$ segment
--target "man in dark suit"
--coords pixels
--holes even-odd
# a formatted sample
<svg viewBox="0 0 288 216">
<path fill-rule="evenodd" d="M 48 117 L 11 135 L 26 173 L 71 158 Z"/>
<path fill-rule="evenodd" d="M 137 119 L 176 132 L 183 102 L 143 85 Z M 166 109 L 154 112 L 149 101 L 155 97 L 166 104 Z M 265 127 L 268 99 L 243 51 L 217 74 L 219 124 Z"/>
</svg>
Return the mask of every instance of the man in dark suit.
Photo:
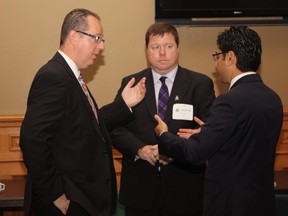
<svg viewBox="0 0 288 216">
<path fill-rule="evenodd" d="M 196 216 L 202 215 L 203 189 L 203 185 L 205 169 L 205 162 L 195 166 L 185 165 L 176 161 L 172 161 L 168 158 L 164 158 L 158 155 L 157 138 L 154 131 L 156 124 L 153 116 L 160 111 L 157 105 L 161 98 L 158 94 L 162 85 L 159 78 L 164 76 L 167 77 L 165 81 L 170 95 L 164 116 L 164 120 L 172 130 L 172 132 L 176 134 L 180 128 L 194 128 L 199 126 L 193 122 L 193 115 L 200 116 L 205 119 L 208 115 L 210 107 L 214 99 L 214 90 L 212 80 L 205 75 L 185 69 L 178 65 L 179 51 L 179 37 L 176 29 L 172 24 L 159 22 L 152 25 L 148 28 L 146 35 L 146 52 L 149 63 L 151 67 L 131 76 L 129 76 L 123 79 L 119 94 L 130 79 L 134 76 L 137 81 L 146 76 L 146 85 L 147 91 L 144 100 L 132 109 L 136 118 L 125 126 L 114 130 L 111 135 L 113 145 L 123 154 L 120 193 L 119 202 L 125 206 L 125 212 L 126 216 Z"/>
<path fill-rule="evenodd" d="M 20 145 L 23 152 L 24 161 L 28 171 L 25 199 L 25 206 L 30 207 L 30 202 L 36 215 L 45 216 L 71 215 L 76 216 L 111 216 L 115 210 L 117 195 L 116 182 L 111 149 L 111 141 L 107 131 L 126 122 L 133 118 L 130 108 L 142 100 L 145 94 L 145 80 L 141 80 L 138 84 L 133 87 L 135 79 L 130 80 L 120 96 L 112 103 L 98 110 L 96 103 L 83 80 L 79 70 L 86 68 L 94 63 L 95 58 L 104 48 L 103 29 L 98 15 L 86 9 L 75 9 L 66 15 L 62 26 L 60 48 L 53 58 L 38 71 L 34 79 L 29 93 L 27 111 L 21 128 Z"/>
<path fill-rule="evenodd" d="M 274 186 L 274 164 L 276 148 L 281 129 L 283 117 L 283 109 L 281 101 L 278 95 L 263 83 L 262 79 L 256 72 L 261 62 L 261 39 L 255 31 L 245 26 L 237 26 L 226 30 L 219 35 L 217 41 L 218 49 L 214 55 L 216 70 L 222 82 L 230 83 L 230 90 L 216 99 L 211 109 L 211 113 L 206 122 L 201 128 L 199 133 L 191 136 L 187 139 L 182 139 L 168 132 L 167 126 L 159 117 L 155 116 L 158 122 L 156 132 L 159 137 L 159 152 L 187 164 L 199 164 L 208 160 L 205 182 L 204 205 L 204 216 L 252 216 L 256 215 L 267 216 L 275 216 Z"/>
</svg>

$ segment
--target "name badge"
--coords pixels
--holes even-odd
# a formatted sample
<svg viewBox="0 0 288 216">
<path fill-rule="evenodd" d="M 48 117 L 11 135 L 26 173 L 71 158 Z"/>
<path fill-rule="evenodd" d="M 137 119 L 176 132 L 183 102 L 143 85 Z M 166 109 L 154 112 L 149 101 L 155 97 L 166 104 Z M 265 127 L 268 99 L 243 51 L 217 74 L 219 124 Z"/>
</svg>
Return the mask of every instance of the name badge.
<svg viewBox="0 0 288 216">
<path fill-rule="evenodd" d="M 172 118 L 175 120 L 188 120 L 192 121 L 193 119 L 193 105 L 187 104 L 182 104 L 178 103 L 173 105 L 173 111 Z"/>
</svg>

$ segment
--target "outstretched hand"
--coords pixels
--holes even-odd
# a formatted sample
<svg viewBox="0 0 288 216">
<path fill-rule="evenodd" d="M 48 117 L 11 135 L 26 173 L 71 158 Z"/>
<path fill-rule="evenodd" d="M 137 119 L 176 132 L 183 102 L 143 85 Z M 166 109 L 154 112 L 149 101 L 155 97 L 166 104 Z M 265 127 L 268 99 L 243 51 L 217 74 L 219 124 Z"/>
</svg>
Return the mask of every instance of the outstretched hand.
<svg viewBox="0 0 288 216">
<path fill-rule="evenodd" d="M 146 77 L 144 77 L 133 87 L 131 86 L 133 86 L 135 82 L 135 78 L 133 77 L 127 84 L 123 90 L 121 94 L 123 99 L 128 107 L 130 108 L 136 105 L 143 100 L 144 97 L 146 92 L 146 87 L 145 85 Z"/>
<path fill-rule="evenodd" d="M 201 127 L 200 127 L 196 129 L 192 129 L 180 128 L 177 134 L 179 137 L 188 139 L 191 135 L 198 133 L 201 131 Z M 205 123 L 204 122 L 195 116 L 194 119 L 195 122 L 200 126 L 201 126 Z"/>
<path fill-rule="evenodd" d="M 154 116 L 155 120 L 159 123 L 158 124 L 155 129 L 156 134 L 158 137 L 164 132 L 168 131 L 168 127 L 166 123 L 163 121 L 162 120 L 158 115 L 156 115 Z M 164 165 L 166 165 L 172 162 L 173 160 L 173 159 L 164 155 L 159 155 L 159 162 L 163 164 Z"/>
<path fill-rule="evenodd" d="M 166 123 L 163 121 L 162 120 L 158 115 L 154 115 L 155 120 L 159 123 L 158 124 L 155 129 L 156 135 L 159 136 L 164 132 L 168 131 L 168 127 Z"/>
</svg>

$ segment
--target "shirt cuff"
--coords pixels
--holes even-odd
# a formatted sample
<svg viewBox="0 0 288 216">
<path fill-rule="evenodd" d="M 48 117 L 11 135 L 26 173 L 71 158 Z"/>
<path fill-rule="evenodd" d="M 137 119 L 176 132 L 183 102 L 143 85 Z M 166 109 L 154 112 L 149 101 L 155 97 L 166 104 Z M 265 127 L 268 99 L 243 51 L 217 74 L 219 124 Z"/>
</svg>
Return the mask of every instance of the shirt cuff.
<svg viewBox="0 0 288 216">
<path fill-rule="evenodd" d="M 162 131 L 159 136 L 159 137 L 164 133 L 169 131 Z"/>
<path fill-rule="evenodd" d="M 138 154 L 141 149 L 141 147 L 137 152 L 136 156 L 135 154 L 134 162 L 135 162 L 139 159 L 140 159 L 139 155 Z"/>
</svg>

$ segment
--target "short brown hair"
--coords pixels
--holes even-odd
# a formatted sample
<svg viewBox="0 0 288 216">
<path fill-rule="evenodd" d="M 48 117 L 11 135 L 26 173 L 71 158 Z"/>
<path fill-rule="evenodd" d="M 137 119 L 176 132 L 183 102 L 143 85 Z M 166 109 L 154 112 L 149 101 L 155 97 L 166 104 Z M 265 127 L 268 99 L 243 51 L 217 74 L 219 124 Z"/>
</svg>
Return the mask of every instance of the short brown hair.
<svg viewBox="0 0 288 216">
<path fill-rule="evenodd" d="M 99 20 L 100 21 L 101 20 L 99 16 L 95 13 L 91 11 L 86 9 L 78 8 L 79 9 L 74 9 L 67 14 L 64 20 L 62 25 L 61 32 L 60 45 L 62 45 L 66 39 L 66 38 L 68 34 L 71 30 L 76 30 L 83 31 L 87 30 L 88 26 L 87 19 L 85 19 L 89 16 L 92 16 Z"/>
<path fill-rule="evenodd" d="M 151 35 L 155 36 L 158 35 L 162 36 L 166 33 L 170 33 L 174 36 L 177 47 L 179 44 L 179 36 L 177 30 L 172 24 L 165 22 L 157 22 L 153 24 L 147 29 L 145 37 L 146 47 L 147 49 L 149 42 L 149 40 Z"/>
</svg>

